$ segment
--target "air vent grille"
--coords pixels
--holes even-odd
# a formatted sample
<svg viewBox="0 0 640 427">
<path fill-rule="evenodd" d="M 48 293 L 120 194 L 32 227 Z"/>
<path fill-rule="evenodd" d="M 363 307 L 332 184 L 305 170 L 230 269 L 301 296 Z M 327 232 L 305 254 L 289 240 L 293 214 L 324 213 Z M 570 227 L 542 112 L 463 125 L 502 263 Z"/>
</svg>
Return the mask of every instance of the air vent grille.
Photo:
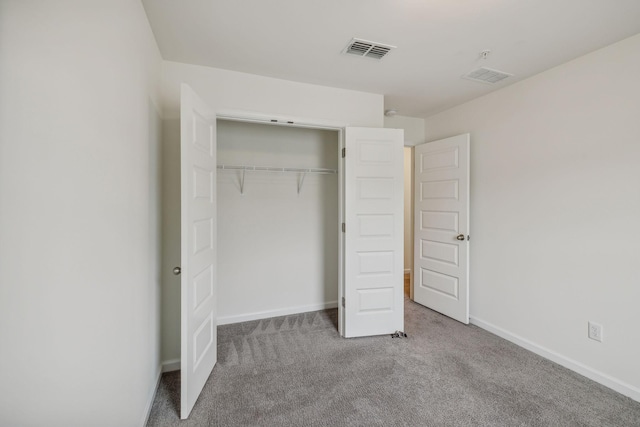
<svg viewBox="0 0 640 427">
<path fill-rule="evenodd" d="M 383 44 L 360 39 L 353 38 L 343 51 L 343 53 L 348 54 L 377 59 L 380 59 L 389 53 L 391 49 L 395 48 L 395 46 L 387 45 Z"/>
<path fill-rule="evenodd" d="M 463 78 L 474 81 L 485 83 L 494 84 L 499 82 L 513 75 L 511 74 L 496 70 L 483 67 L 481 67 L 466 74 L 461 77 Z"/>
</svg>

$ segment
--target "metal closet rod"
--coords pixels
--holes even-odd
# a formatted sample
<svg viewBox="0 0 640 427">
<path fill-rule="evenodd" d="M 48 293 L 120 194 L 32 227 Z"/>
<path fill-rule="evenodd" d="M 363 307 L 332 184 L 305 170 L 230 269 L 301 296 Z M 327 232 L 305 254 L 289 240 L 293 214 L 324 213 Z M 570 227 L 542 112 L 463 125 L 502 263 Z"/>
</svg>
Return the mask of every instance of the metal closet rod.
<svg viewBox="0 0 640 427">
<path fill-rule="evenodd" d="M 217 165 L 217 168 L 223 170 L 241 170 L 242 174 L 240 180 L 240 188 L 241 194 L 244 194 L 245 175 L 246 171 L 273 172 L 288 172 L 302 174 L 301 178 L 298 182 L 298 193 L 299 195 L 307 173 L 318 174 L 336 174 L 337 170 L 333 169 L 317 168 L 298 168 L 276 167 L 241 165 Z"/>
<path fill-rule="evenodd" d="M 245 165 L 217 165 L 217 169 L 230 170 L 260 171 L 267 172 L 283 172 L 306 173 L 329 174 L 334 174 L 338 171 L 334 169 L 316 168 L 302 168 L 280 167 L 257 166 Z"/>
</svg>

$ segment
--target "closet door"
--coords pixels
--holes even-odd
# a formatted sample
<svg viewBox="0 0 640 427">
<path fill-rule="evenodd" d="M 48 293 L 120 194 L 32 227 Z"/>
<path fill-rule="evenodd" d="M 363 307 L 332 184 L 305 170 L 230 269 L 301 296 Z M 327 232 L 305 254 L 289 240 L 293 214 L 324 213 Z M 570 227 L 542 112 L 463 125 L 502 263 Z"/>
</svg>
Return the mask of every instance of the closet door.
<svg viewBox="0 0 640 427">
<path fill-rule="evenodd" d="M 216 309 L 217 305 L 216 286 L 216 116 L 193 91 L 189 86 L 183 84 L 181 88 L 181 276 L 181 402 L 180 417 L 185 420 L 191 411 L 217 360 Z"/>
<path fill-rule="evenodd" d="M 345 248 L 343 309 L 345 322 L 344 337 L 355 337 L 385 334 L 404 329 L 403 266 L 403 216 L 404 194 L 403 131 L 397 129 L 345 128 Z"/>
</svg>

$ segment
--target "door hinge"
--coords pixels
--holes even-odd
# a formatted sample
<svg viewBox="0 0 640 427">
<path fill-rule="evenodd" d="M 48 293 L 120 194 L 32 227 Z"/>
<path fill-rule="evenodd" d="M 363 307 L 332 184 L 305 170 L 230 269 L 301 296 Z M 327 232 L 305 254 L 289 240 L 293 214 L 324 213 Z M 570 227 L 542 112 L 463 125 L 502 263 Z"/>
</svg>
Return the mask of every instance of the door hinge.
<svg viewBox="0 0 640 427">
<path fill-rule="evenodd" d="M 345 233 L 346 233 L 346 225 L 343 221 L 342 226 L 342 232 Z"/>
<path fill-rule="evenodd" d="M 346 156 L 346 148 L 342 148 L 342 158 L 345 158 Z"/>
<path fill-rule="evenodd" d="M 342 297 L 342 302 L 341 300 L 342 304 L 342 307 L 345 307 L 345 297 Z"/>
</svg>

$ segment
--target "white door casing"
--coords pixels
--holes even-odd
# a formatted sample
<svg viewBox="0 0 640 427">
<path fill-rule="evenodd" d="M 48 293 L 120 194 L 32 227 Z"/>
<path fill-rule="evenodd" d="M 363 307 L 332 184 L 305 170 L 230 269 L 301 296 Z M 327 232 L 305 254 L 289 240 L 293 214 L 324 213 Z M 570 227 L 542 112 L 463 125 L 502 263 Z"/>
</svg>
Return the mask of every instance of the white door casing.
<svg viewBox="0 0 640 427">
<path fill-rule="evenodd" d="M 344 268 L 345 278 L 344 291 L 345 337 L 355 337 L 385 334 L 404 329 L 403 260 L 403 187 L 404 183 L 403 168 L 403 131 L 398 129 L 354 128 L 346 127 L 345 132 L 345 259 Z"/>
<path fill-rule="evenodd" d="M 216 118 L 214 113 L 193 91 L 188 85 L 183 84 L 181 88 L 181 290 L 181 399 L 180 418 L 187 419 L 217 360 L 217 342 L 216 319 L 217 314 L 216 277 Z"/>
<path fill-rule="evenodd" d="M 415 190 L 414 243 L 414 301 L 466 324 L 469 324 L 469 210 L 470 134 L 465 134 L 415 146 L 415 165 L 414 186 Z"/>
</svg>

